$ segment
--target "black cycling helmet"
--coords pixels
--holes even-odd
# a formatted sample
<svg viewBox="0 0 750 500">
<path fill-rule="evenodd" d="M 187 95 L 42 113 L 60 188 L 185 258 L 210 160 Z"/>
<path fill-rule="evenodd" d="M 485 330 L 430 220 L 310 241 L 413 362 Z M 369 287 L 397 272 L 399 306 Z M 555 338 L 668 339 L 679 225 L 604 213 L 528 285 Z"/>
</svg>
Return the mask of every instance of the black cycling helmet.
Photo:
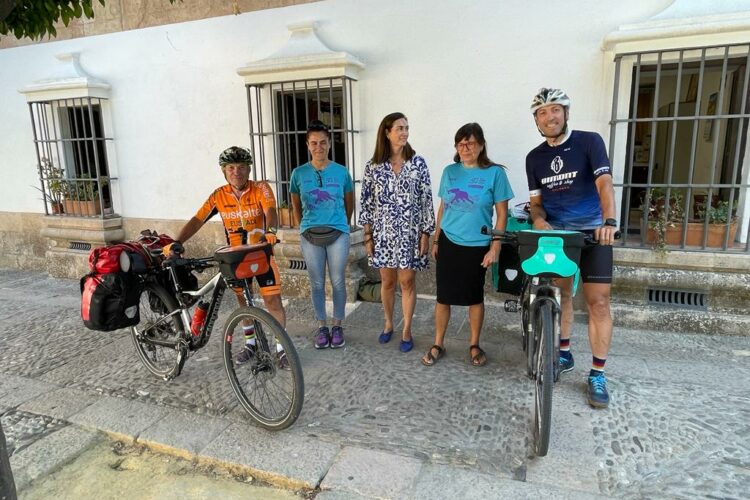
<svg viewBox="0 0 750 500">
<path fill-rule="evenodd" d="M 219 165 L 223 167 L 228 164 L 237 163 L 243 163 L 251 166 L 253 163 L 252 155 L 249 149 L 236 146 L 232 146 L 224 150 L 219 157 Z"/>
</svg>

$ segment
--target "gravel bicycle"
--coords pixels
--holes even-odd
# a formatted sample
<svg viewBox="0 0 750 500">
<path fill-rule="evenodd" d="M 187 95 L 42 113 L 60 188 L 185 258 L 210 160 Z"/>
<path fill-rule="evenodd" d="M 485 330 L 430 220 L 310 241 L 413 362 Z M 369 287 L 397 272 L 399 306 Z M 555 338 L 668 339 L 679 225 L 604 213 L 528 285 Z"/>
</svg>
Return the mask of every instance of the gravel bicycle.
<svg viewBox="0 0 750 500">
<path fill-rule="evenodd" d="M 226 288 L 241 288 L 247 305 L 233 310 L 224 326 L 222 350 L 225 371 L 234 393 L 242 406 L 261 427 L 270 430 L 283 430 L 295 422 L 301 411 L 304 394 L 303 375 L 299 358 L 291 339 L 285 330 L 271 314 L 253 305 L 252 278 L 267 268 L 272 246 L 266 243 L 219 248 L 211 258 L 168 258 L 157 267 L 143 265 L 137 255 L 124 253 L 121 262 L 123 270 L 137 273 L 140 289 L 140 323 L 130 329 L 140 360 L 151 373 L 168 381 L 179 375 L 190 353 L 203 348 L 209 341 Z M 221 270 L 198 291 L 187 290 L 183 284 L 187 275 L 217 266 Z M 192 306 L 205 308 L 205 322 L 195 326 L 191 312 Z M 254 326 L 255 347 L 246 345 L 244 327 Z"/>
<path fill-rule="evenodd" d="M 504 306 L 506 312 L 518 312 L 520 307 L 522 322 L 522 341 L 527 363 L 527 374 L 534 382 L 534 451 L 537 456 L 544 456 L 548 453 L 551 420 L 553 383 L 559 380 L 560 372 L 559 357 L 561 314 L 561 289 L 555 285 L 555 278 L 574 277 L 572 295 L 576 293 L 579 277 L 578 265 L 582 248 L 586 245 L 599 244 L 589 235 L 578 231 L 540 230 L 499 231 L 482 226 L 481 233 L 491 235 L 493 239 L 517 248 L 523 273 L 523 282 L 519 299 L 506 300 Z M 620 238 L 617 232 L 614 238 Z"/>
</svg>

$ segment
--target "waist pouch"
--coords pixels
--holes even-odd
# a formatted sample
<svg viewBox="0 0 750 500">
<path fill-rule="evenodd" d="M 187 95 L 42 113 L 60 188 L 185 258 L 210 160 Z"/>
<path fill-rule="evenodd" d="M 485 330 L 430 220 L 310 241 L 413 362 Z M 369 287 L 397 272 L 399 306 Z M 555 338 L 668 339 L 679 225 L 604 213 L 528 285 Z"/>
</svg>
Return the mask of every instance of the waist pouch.
<svg viewBox="0 0 750 500">
<path fill-rule="evenodd" d="M 322 226 L 315 226 L 309 228 L 302 233 L 302 236 L 309 242 L 315 245 L 325 247 L 335 242 L 342 233 L 342 231 L 330 227 Z"/>
</svg>

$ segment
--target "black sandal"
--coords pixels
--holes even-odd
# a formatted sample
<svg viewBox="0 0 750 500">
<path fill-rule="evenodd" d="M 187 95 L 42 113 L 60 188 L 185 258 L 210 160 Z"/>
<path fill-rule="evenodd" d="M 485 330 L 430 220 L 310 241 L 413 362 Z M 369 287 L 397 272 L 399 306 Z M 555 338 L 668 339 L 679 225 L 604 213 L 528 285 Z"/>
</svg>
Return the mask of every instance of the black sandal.
<svg viewBox="0 0 750 500">
<path fill-rule="evenodd" d="M 422 364 L 426 366 L 433 366 L 437 360 L 439 360 L 445 353 L 445 349 L 439 345 L 435 344 L 429 349 L 425 355 L 421 360 Z M 437 352 L 437 356 L 432 354 L 433 348 Z"/>
<path fill-rule="evenodd" d="M 478 345 L 471 345 L 469 355 L 470 353 L 471 363 L 474 366 L 483 366 L 486 364 L 487 360 L 485 353 Z M 471 354 L 474 349 L 478 350 L 477 354 L 473 356 Z"/>
</svg>

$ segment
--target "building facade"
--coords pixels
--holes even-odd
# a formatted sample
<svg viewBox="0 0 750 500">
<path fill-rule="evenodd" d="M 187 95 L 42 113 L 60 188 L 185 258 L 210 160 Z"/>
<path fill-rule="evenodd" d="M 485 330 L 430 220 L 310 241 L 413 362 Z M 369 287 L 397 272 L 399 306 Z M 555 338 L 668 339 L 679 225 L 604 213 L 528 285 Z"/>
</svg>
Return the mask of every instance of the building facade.
<svg viewBox="0 0 750 500">
<path fill-rule="evenodd" d="M 89 247 L 132 237 L 145 228 L 173 234 L 223 179 L 217 164 L 218 153 L 230 144 L 251 147 L 256 159 L 255 176 L 271 180 L 280 203 L 288 201 L 287 185 L 292 168 L 307 161 L 303 130 L 310 119 L 321 119 L 334 129 L 333 159 L 346 165 L 357 182 L 372 151 L 380 118 L 397 110 L 409 116 L 412 146 L 428 161 L 435 191 L 443 167 L 453 161 L 453 133 L 466 122 L 479 121 L 487 135 L 489 157 L 507 166 L 518 204 L 528 200 L 524 163 L 526 153 L 541 141 L 528 110 L 532 95 L 542 86 L 563 87 L 572 98 L 571 127 L 599 132 L 605 139 L 613 167 L 623 240 L 616 249 L 618 314 L 633 323 L 650 320 L 641 312 L 655 306 L 661 321 L 701 330 L 747 328 L 743 313 L 748 304 L 750 201 L 748 197 L 748 90 L 750 51 L 750 1 L 636 0 L 627 4 L 581 0 L 554 7 L 543 1 L 414 2 L 329 0 L 313 2 L 186 2 L 154 8 L 155 3 L 108 2 L 94 20 L 76 22 L 56 40 L 34 43 L 0 40 L 0 172 L 0 266 L 47 271 L 73 277 L 84 272 Z M 296 230 L 287 229 L 279 253 L 292 292 L 306 281 Z M 219 221 L 202 230 L 189 244 L 196 253 L 209 252 L 224 241 Z M 351 288 L 356 288 L 362 249 L 353 238 Z"/>
</svg>

